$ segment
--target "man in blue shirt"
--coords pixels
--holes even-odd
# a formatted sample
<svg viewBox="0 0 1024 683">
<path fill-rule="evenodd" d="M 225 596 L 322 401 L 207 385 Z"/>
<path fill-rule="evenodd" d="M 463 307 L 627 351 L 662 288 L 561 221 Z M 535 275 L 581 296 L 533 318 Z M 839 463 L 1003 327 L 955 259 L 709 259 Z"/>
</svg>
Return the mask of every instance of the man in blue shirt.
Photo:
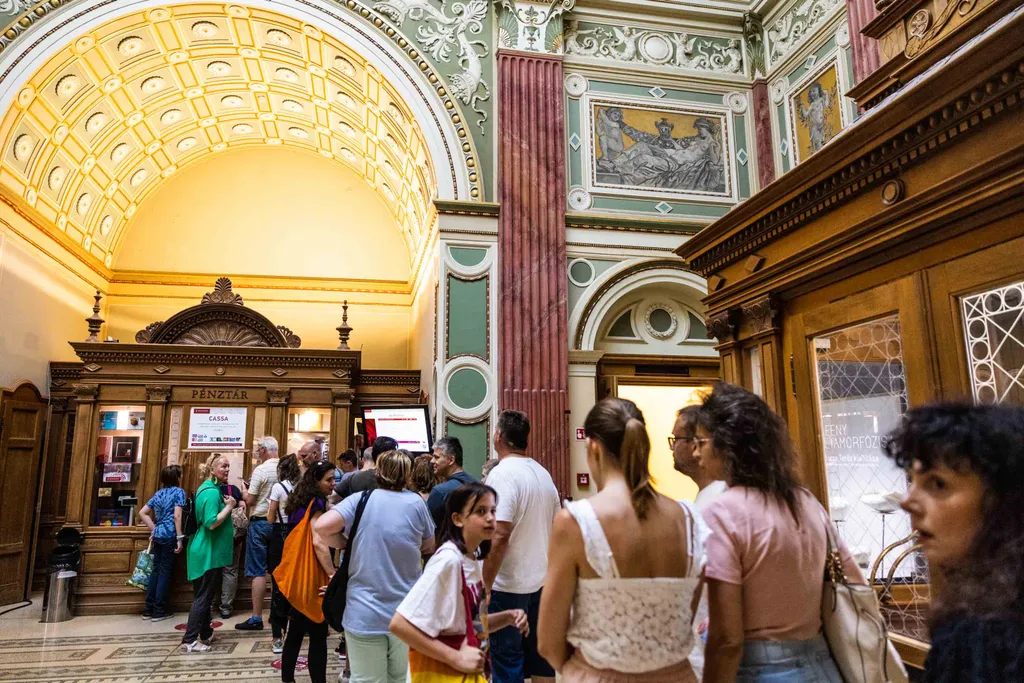
<svg viewBox="0 0 1024 683">
<path fill-rule="evenodd" d="M 463 471 L 463 450 L 459 439 L 455 437 L 444 437 L 435 442 L 431 458 L 436 480 L 445 480 L 432 489 L 427 502 L 428 507 L 439 532 L 441 528 L 448 496 L 463 484 L 477 481 L 475 478 Z"/>
</svg>

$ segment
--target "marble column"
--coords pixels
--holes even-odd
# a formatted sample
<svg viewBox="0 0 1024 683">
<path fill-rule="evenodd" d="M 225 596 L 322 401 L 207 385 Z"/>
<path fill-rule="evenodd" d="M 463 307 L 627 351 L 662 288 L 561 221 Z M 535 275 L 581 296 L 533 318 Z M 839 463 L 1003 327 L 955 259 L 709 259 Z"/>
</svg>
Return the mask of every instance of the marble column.
<svg viewBox="0 0 1024 683">
<path fill-rule="evenodd" d="M 549 470 L 561 494 L 569 493 L 567 287 L 565 229 L 565 171 L 563 73 L 561 57 L 504 50 L 498 54 L 499 199 L 501 206 L 498 237 L 500 272 L 499 372 L 501 409 L 516 409 L 527 413 L 531 422 L 530 453 Z"/>
<path fill-rule="evenodd" d="M 774 146 L 770 113 L 771 105 L 767 83 L 764 79 L 760 78 L 754 82 L 752 89 L 756 147 L 758 168 L 759 189 L 762 189 L 774 181 L 776 176 L 775 167 Z"/>
<path fill-rule="evenodd" d="M 855 83 L 859 83 L 880 67 L 880 54 L 877 40 L 862 34 L 862 29 L 879 15 L 873 0 L 846 0 L 854 76 Z"/>
</svg>

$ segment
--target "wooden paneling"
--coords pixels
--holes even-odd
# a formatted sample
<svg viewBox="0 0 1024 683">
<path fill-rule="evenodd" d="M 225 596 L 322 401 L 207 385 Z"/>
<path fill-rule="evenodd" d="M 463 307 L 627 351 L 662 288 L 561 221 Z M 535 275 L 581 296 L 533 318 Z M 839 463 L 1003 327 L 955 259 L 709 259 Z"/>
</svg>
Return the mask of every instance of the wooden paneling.
<svg viewBox="0 0 1024 683">
<path fill-rule="evenodd" d="M 42 443 L 46 405 L 36 388 L 30 384 L 24 384 L 11 391 L 0 392 L 0 604 L 12 603 L 25 599 L 27 592 L 38 509 L 37 500 L 41 469 Z"/>
<path fill-rule="evenodd" d="M 132 569 L 132 552 L 88 552 L 83 555 L 82 569 L 84 573 L 118 573 L 124 581 L 128 578 L 128 574 Z"/>
</svg>

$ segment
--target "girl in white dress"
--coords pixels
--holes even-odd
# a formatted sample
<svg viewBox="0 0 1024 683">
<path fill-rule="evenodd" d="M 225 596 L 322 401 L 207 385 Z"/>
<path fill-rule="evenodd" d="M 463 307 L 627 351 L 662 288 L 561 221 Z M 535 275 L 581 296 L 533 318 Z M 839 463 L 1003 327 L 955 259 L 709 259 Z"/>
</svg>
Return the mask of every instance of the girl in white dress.
<svg viewBox="0 0 1024 683">
<path fill-rule="evenodd" d="M 653 489 L 648 468 L 650 444 L 641 412 L 631 401 L 611 397 L 596 404 L 585 420 L 588 462 L 599 492 L 594 497 L 571 503 L 556 517 L 550 543 L 548 572 L 542 595 L 538 633 L 540 653 L 561 673 L 563 683 L 696 683 L 696 678 L 688 659 L 694 640 L 692 621 L 702 585 L 703 541 L 707 532 L 697 508 L 661 495 Z"/>
</svg>

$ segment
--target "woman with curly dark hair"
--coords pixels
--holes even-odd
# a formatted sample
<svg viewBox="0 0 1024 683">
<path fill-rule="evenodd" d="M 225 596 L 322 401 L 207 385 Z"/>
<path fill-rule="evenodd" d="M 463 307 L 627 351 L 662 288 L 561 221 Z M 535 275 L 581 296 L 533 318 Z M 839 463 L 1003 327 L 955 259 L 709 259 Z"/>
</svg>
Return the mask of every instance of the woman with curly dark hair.
<svg viewBox="0 0 1024 683">
<path fill-rule="evenodd" d="M 329 547 L 315 530 L 313 525 L 327 509 L 327 499 L 334 487 L 335 467 L 333 463 L 320 460 L 309 465 L 287 498 L 284 508 L 288 526 L 294 530 L 308 513 L 310 517 L 308 529 L 311 535 L 316 556 L 325 573 L 330 577 L 335 573 Z M 329 627 L 325 619 L 316 623 L 292 605 L 289 614 L 287 633 L 283 647 L 281 666 L 282 682 L 292 683 L 298 656 L 304 638 L 308 633 L 309 641 L 307 661 L 309 674 L 313 683 L 326 683 L 327 640 Z"/>
<path fill-rule="evenodd" d="M 803 683 L 843 683 L 822 633 L 821 596 L 827 549 L 827 514 L 812 494 L 798 483 L 794 450 L 784 423 L 759 397 L 737 386 L 719 382 L 703 402 L 696 424 L 695 455 L 714 478 L 726 481 L 729 487 L 702 513 L 712 532 L 706 544 L 710 618 L 703 683 L 753 683 L 763 681 L 799 681 Z M 848 580 L 864 583 L 861 573 L 841 539 L 837 541 Z"/>
<path fill-rule="evenodd" d="M 908 512 L 932 574 L 931 648 L 927 658 L 925 680 L 931 683 L 981 683 L 1024 680 L 1024 468 L 1024 409 L 1018 407 L 942 404 L 912 409 L 883 446 L 887 455 L 908 472 L 911 486 L 901 506 Z"/>
</svg>

